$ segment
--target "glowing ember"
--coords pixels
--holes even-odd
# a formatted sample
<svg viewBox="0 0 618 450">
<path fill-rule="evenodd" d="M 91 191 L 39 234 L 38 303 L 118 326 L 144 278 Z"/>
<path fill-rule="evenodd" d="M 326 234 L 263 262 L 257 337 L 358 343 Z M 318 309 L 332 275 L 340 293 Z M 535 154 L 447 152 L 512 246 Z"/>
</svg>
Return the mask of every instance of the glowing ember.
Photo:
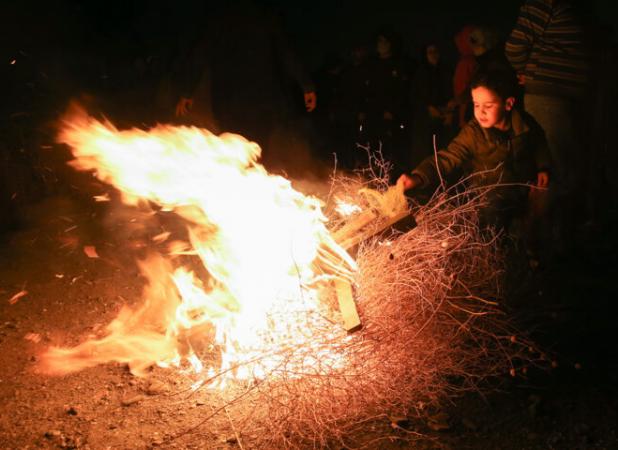
<svg viewBox="0 0 618 450">
<path fill-rule="evenodd" d="M 50 348 L 44 359 L 45 369 L 53 373 L 65 373 L 108 361 L 126 362 L 137 373 L 154 363 L 164 366 L 183 366 L 211 377 L 225 373 L 228 377 L 245 378 L 272 375 L 282 363 L 284 348 L 296 347 L 293 360 L 298 373 L 318 370 L 314 355 L 319 354 L 321 366 L 333 368 L 345 362 L 334 346 L 323 349 L 310 348 L 313 334 L 345 340 L 345 332 L 320 314 L 316 291 L 319 281 L 351 276 L 356 267 L 349 255 L 337 245 L 327 231 L 319 200 L 295 191 L 287 179 L 269 174 L 258 162 L 261 148 L 238 135 L 226 134 L 219 136 L 198 128 L 159 126 L 149 131 L 133 129 L 119 132 L 111 123 L 101 123 L 81 113 L 66 121 L 58 139 L 69 145 L 75 158 L 70 164 L 78 170 L 93 171 L 98 178 L 117 187 L 125 203 L 137 205 L 146 200 L 176 214 L 185 223 L 188 238 L 169 241 L 169 255 L 153 254 L 139 264 L 148 281 L 142 305 L 135 309 L 125 307 L 107 329 L 109 335 L 99 340 L 91 340 L 71 349 Z M 181 266 L 179 255 L 190 255 L 204 267 L 200 269 Z M 164 242 L 170 235 L 166 233 L 153 238 Z M 198 277 L 192 269 L 207 273 Z M 217 376 L 218 383 L 227 377 Z M 287 353 L 285 364 L 291 364 Z"/>
</svg>

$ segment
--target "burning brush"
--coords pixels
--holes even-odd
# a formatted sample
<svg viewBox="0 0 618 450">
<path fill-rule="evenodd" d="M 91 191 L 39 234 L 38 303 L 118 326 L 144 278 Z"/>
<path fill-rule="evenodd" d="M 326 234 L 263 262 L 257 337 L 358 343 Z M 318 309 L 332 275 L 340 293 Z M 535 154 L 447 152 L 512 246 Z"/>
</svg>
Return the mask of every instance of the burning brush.
<svg viewBox="0 0 618 450">
<path fill-rule="evenodd" d="M 532 360 L 526 344 L 514 338 L 498 307 L 502 262 L 496 236 L 478 229 L 477 211 L 483 196 L 437 195 L 426 205 L 413 211 L 419 225 L 409 231 L 391 231 L 394 224 L 410 219 L 411 213 L 400 186 L 379 190 L 368 189 L 372 180 L 337 178 L 327 204 L 294 190 L 288 180 L 267 173 L 258 162 L 260 147 L 234 134 L 217 136 L 197 128 L 159 126 L 151 130 L 117 130 L 111 123 L 100 123 L 82 113 L 67 119 L 59 139 L 72 148 L 75 169 L 90 171 L 119 190 L 126 204 L 152 203 L 175 214 L 187 230 L 186 242 L 171 239 L 166 253 L 153 253 L 139 264 L 148 281 L 140 307 L 126 308 L 108 325 L 106 337 L 89 340 L 74 348 L 51 348 L 41 362 L 48 373 L 67 373 L 110 361 L 126 362 L 134 373 L 143 374 L 150 365 L 191 367 L 201 386 L 213 388 L 223 406 L 214 409 L 253 429 L 252 446 L 260 448 L 332 447 L 361 445 L 353 439 L 373 425 L 377 439 L 413 437 L 417 434 L 393 429 L 389 417 L 422 418 L 456 392 L 478 388 L 484 379 L 516 370 L 512 359 Z M 183 263 L 189 256 L 200 263 L 200 275 Z"/>
</svg>

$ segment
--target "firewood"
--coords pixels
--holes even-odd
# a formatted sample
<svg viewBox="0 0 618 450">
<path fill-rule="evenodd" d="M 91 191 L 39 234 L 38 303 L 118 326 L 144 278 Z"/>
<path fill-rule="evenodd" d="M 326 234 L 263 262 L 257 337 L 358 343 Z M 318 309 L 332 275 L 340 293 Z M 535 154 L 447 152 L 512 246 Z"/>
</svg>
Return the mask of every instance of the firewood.
<svg viewBox="0 0 618 450">
<path fill-rule="evenodd" d="M 343 242 L 355 235 L 364 227 L 374 221 L 378 218 L 378 213 L 372 209 L 364 211 L 352 220 L 346 224 L 338 230 L 333 233 L 333 238 L 338 242 Z"/>
<path fill-rule="evenodd" d="M 390 218 L 387 218 L 383 221 L 379 222 L 368 228 L 354 235 L 346 237 L 346 239 L 339 241 L 340 246 L 347 250 L 353 247 L 363 241 L 368 239 L 395 225 L 399 222 L 408 221 L 410 218 L 410 211 L 406 210 Z"/>
<path fill-rule="evenodd" d="M 348 332 L 353 332 L 359 330 L 362 326 L 357 310 L 353 296 L 352 287 L 351 283 L 345 280 L 336 279 L 334 283 L 341 314 L 343 319 L 344 327 Z"/>
</svg>

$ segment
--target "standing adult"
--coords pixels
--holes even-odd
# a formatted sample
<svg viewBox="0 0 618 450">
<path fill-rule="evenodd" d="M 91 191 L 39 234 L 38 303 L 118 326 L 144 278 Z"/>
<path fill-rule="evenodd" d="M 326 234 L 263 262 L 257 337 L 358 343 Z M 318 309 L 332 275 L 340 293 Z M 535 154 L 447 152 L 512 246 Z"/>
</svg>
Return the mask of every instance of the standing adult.
<svg viewBox="0 0 618 450">
<path fill-rule="evenodd" d="M 397 173 L 409 166 L 408 158 L 409 144 L 410 104 L 409 99 L 410 85 L 413 72 L 413 63 L 404 54 L 403 41 L 401 35 L 387 26 L 383 26 L 377 31 L 375 45 L 376 56 L 370 60 L 367 67 L 366 98 L 365 136 L 372 150 L 381 149 L 383 157 L 392 163 L 395 168 L 393 173 Z"/>
<path fill-rule="evenodd" d="M 447 111 L 446 104 L 452 96 L 452 71 L 445 67 L 442 61 L 439 47 L 434 43 L 430 43 L 422 47 L 421 61 L 415 75 L 412 88 L 412 100 L 414 107 L 414 111 L 412 147 L 410 162 L 413 167 L 426 157 L 434 153 L 434 136 L 436 149 L 445 147 L 453 136 L 452 124 L 453 116 L 452 111 Z"/>
<path fill-rule="evenodd" d="M 582 25 L 575 8 L 568 0 L 527 0 L 521 8 L 515 25 L 506 44 L 506 55 L 524 86 L 524 104 L 526 111 L 532 115 L 545 131 L 553 162 L 553 188 L 550 192 L 550 211 L 554 224 L 554 237 L 559 245 L 567 244 L 575 224 L 575 213 L 578 199 L 575 195 L 582 183 L 584 156 L 582 137 L 583 119 L 581 115 L 587 90 L 589 67 Z"/>
<path fill-rule="evenodd" d="M 280 159 L 288 156 L 276 153 L 284 150 L 268 143 L 286 124 L 292 113 L 292 103 L 287 86 L 292 79 L 302 90 L 307 111 L 313 111 L 316 106 L 315 88 L 297 56 L 291 49 L 275 17 L 255 2 L 247 0 L 223 6 L 211 13 L 200 38 L 187 58 L 179 76 L 181 95 L 176 108 L 176 115 L 181 116 L 188 114 L 194 105 L 211 117 L 207 125 L 221 132 L 236 132 L 256 142 L 264 149 L 263 162 L 277 165 Z"/>
</svg>

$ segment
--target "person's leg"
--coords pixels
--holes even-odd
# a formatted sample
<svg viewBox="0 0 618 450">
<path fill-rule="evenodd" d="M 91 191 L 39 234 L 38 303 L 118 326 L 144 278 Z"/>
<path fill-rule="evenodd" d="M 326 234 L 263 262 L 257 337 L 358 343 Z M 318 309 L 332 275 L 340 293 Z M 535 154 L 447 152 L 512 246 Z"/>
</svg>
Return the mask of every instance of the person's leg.
<svg viewBox="0 0 618 450">
<path fill-rule="evenodd" d="M 552 160 L 552 183 L 559 195 L 565 195 L 573 191 L 575 182 L 577 177 L 575 164 L 576 156 L 576 126 L 572 101 L 549 96 L 526 94 L 524 99 L 526 111 L 535 119 L 544 130 L 551 154 Z"/>
<path fill-rule="evenodd" d="M 577 216 L 578 200 L 576 195 L 581 184 L 581 159 L 582 149 L 577 131 L 578 126 L 574 104 L 571 100 L 541 95 L 526 94 L 524 100 L 526 111 L 533 116 L 545 132 L 552 159 L 552 166 L 549 190 L 549 212 L 553 226 L 554 237 L 560 247 L 569 244 L 569 240 L 573 239 L 573 232 Z"/>
</svg>

